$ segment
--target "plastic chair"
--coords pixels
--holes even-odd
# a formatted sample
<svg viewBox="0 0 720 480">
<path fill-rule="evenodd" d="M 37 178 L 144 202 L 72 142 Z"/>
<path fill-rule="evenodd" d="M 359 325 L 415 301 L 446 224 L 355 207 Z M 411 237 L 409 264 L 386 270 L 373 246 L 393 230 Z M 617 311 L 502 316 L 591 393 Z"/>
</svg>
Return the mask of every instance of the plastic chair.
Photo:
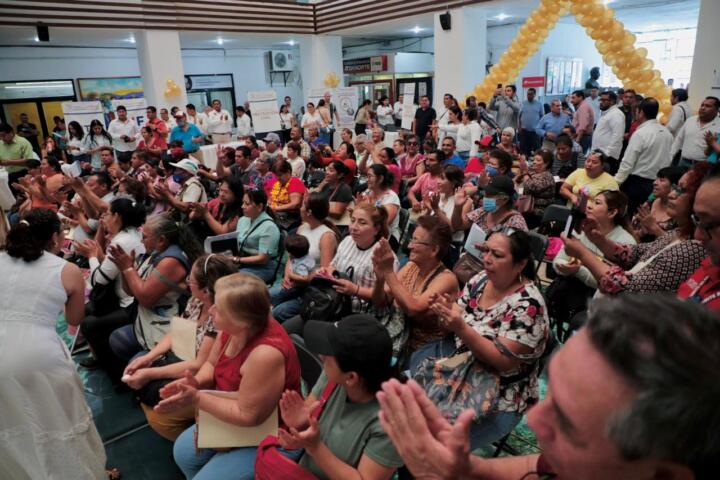
<svg viewBox="0 0 720 480">
<path fill-rule="evenodd" d="M 410 218 L 410 212 L 406 209 L 400 208 L 398 212 L 399 218 L 399 222 L 400 238 L 398 238 L 399 243 L 402 244 L 406 233 Z"/>
<path fill-rule="evenodd" d="M 310 390 L 315 385 L 322 372 L 323 366 L 321 360 L 315 354 L 308 350 L 302 337 L 296 334 L 291 334 L 290 336 L 295 346 L 301 368 L 301 377 Z"/>
<path fill-rule="evenodd" d="M 268 286 L 272 286 L 277 278 L 277 276 L 283 264 L 283 259 L 285 252 L 285 241 L 288 235 L 287 231 L 280 229 L 280 238 L 278 248 L 276 263 L 276 267 L 273 278 L 268 284 Z"/>
<path fill-rule="evenodd" d="M 541 234 L 529 230 L 528 235 L 530 239 L 532 254 L 534 258 L 535 270 L 535 274 L 537 275 L 538 270 L 544 259 L 548 244 L 548 238 Z"/>
<path fill-rule="evenodd" d="M 551 234 L 554 230 L 559 228 L 561 232 L 571 212 L 570 208 L 560 205 L 552 204 L 547 206 L 544 212 L 541 224 L 541 228 L 545 230 L 545 233 Z"/>
</svg>

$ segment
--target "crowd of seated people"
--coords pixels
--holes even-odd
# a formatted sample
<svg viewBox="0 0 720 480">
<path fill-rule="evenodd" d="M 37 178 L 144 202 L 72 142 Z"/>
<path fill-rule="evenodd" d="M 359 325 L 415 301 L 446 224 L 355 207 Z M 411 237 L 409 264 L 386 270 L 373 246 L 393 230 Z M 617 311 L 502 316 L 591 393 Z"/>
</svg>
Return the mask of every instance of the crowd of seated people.
<svg viewBox="0 0 720 480">
<path fill-rule="evenodd" d="M 326 100 L 282 136 L 247 137 L 245 146 L 218 148 L 218 166 L 212 169 L 181 147 L 155 149 L 157 129 L 137 130 L 144 142 L 127 155 L 118 155 L 102 126 L 94 124 L 79 176 L 64 170 L 74 155 L 47 154 L 40 162 L 26 161 L 27 173 L 12 184 L 19 199 L 9 217 L 12 227 L 0 262 L 22 270 L 45 256 L 58 255 L 85 271 L 85 308 L 67 314 L 68 325 L 79 325 L 78 343 L 87 342 L 91 354 L 78 362 L 83 369 L 103 368 L 118 391 L 131 389 L 153 430 L 174 444 L 174 459 L 187 478 L 255 478 L 256 446 L 195 450 L 196 410 L 205 410 L 226 424 L 251 427 L 264 423 L 275 411 L 279 414 L 278 452 L 319 478 L 390 478 L 404 463 L 415 474 L 433 471 L 423 454 L 440 453 L 448 470 L 438 478 L 458 478 L 450 471 L 483 478 L 495 463 L 461 458 L 463 454 L 494 443 L 513 431 L 528 411 L 541 444 L 552 443 L 552 428 L 574 430 L 549 402 L 577 402 L 568 416 L 576 421 L 591 402 L 594 377 L 572 387 L 573 372 L 556 366 L 585 352 L 598 368 L 629 393 L 621 401 L 649 402 L 631 388 L 649 372 L 623 362 L 622 351 L 631 338 L 609 338 L 636 333 L 680 364 L 686 362 L 659 340 L 660 327 L 637 319 L 640 297 L 652 308 L 685 316 L 684 342 L 704 333 L 710 314 L 689 302 L 720 310 L 720 246 L 715 238 L 720 219 L 716 213 L 720 174 L 709 162 L 697 161 L 691 168 L 667 166 L 656 171 L 652 193 L 631 219 L 624 184 L 609 172 L 618 161 L 601 148 L 578 150 L 571 134 L 558 133 L 525 158 L 512 125 L 504 125 L 494 140 L 482 138 L 475 131 L 480 110 L 464 113 L 453 105 L 450 125 L 427 124 L 426 137 L 400 128 L 391 148 L 369 110 L 365 116 L 371 140 L 346 129 L 336 149 L 331 148 L 331 116 Z M 486 368 L 497 381 L 490 412 L 480 420 L 461 413 L 454 428 L 430 388 L 419 383 L 428 364 L 457 356 L 461 352 Z M 558 324 L 571 326 L 566 345 L 550 364 L 567 390 L 541 399 L 540 378 Z M 582 466 L 566 465 L 551 447 L 546 456 L 506 467 L 520 475 L 534 471 L 560 472 L 573 476 Z M 303 399 L 296 344 L 303 344 L 321 359 L 323 372 Z M 173 350 L 174 316 L 192 323 L 195 357 L 181 360 Z M 718 453 L 716 446 L 690 460 L 644 446 L 641 456 L 677 461 L 691 469 Z M 23 259 L 17 241 L 28 228 L 44 239 L 40 254 Z M 614 433 L 594 424 L 592 434 L 607 448 L 635 451 Z M 334 313 L 321 321 L 307 317 L 319 290 Z M 566 232 L 544 219 L 552 209 L 570 218 Z M 638 359 L 666 372 L 674 369 L 663 358 Z M 19 311 L 14 299 L 0 296 L 9 312 Z M 544 248 L 553 236 L 559 251 Z M 718 337 L 707 351 L 717 352 Z M 418 434 L 404 446 L 409 431 Z M 235 393 L 228 397 L 207 390 Z"/>
</svg>

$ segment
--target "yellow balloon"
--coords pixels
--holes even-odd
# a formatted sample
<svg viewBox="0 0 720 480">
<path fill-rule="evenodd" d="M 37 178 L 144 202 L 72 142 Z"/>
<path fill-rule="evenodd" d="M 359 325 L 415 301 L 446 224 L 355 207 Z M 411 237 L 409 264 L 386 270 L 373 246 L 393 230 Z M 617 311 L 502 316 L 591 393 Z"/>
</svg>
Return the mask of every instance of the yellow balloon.
<svg viewBox="0 0 720 480">
<path fill-rule="evenodd" d="M 624 33 L 626 43 L 631 45 L 635 45 L 634 44 L 636 40 L 636 36 L 632 33 L 628 31 L 625 31 L 625 35 Z"/>
<path fill-rule="evenodd" d="M 646 70 L 652 70 L 654 65 L 653 61 L 648 59 L 645 59 L 643 63 L 642 68 Z"/>
<path fill-rule="evenodd" d="M 165 97 L 171 97 L 173 93 L 171 88 L 166 88 L 164 92 Z"/>
<path fill-rule="evenodd" d="M 648 53 L 648 50 L 644 47 L 640 47 L 635 50 L 635 53 L 639 56 L 643 58 L 646 58 Z"/>
</svg>

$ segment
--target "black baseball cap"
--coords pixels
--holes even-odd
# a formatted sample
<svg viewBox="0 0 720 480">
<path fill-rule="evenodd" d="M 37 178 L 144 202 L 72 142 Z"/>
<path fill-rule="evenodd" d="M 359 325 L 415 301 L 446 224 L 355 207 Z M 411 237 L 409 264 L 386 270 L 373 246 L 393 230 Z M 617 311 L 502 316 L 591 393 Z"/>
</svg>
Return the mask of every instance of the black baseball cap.
<svg viewBox="0 0 720 480">
<path fill-rule="evenodd" d="M 337 357 L 341 357 L 346 366 L 352 366 L 351 370 L 355 371 L 362 376 L 364 372 L 382 368 L 387 369 L 392 364 L 393 344 L 387 329 L 373 316 L 366 314 L 354 314 L 335 322 L 315 321 L 308 321 L 304 328 L 303 337 L 309 350 L 317 354 Z"/>
<path fill-rule="evenodd" d="M 513 182 L 507 175 L 498 175 L 493 177 L 484 189 L 485 195 L 490 196 L 504 195 L 510 197 L 514 196 L 515 190 Z"/>
</svg>

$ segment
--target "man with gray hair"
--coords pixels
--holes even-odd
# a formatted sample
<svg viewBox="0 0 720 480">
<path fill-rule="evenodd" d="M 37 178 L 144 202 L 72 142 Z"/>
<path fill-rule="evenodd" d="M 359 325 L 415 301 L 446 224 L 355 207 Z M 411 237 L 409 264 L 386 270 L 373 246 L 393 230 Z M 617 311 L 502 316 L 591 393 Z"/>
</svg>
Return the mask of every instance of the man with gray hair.
<svg viewBox="0 0 720 480">
<path fill-rule="evenodd" d="M 564 127 L 571 124 L 570 116 L 562 111 L 562 105 L 560 100 L 554 99 L 550 105 L 550 111 L 542 117 L 535 127 L 535 132 L 542 141 L 542 148 L 551 151 L 555 151 L 555 139 L 561 134 Z"/>
<path fill-rule="evenodd" d="M 717 478 L 720 467 L 720 417 L 717 406 L 720 395 L 720 370 L 716 367 L 720 352 L 720 322 L 714 314 L 697 304 L 658 294 L 648 295 L 628 295 L 598 300 L 590 306 L 588 324 L 569 340 L 549 362 L 547 396 L 528 412 L 528 424 L 536 434 L 542 454 L 489 459 L 469 455 L 469 430 L 474 411 L 464 411 L 453 426 L 445 419 L 417 384 L 411 381 L 404 385 L 395 380 L 387 381 L 377 396 L 381 406 L 381 422 L 410 471 L 419 479 L 476 479 L 509 480 L 546 478 L 596 480 L 707 480 Z"/>
</svg>

